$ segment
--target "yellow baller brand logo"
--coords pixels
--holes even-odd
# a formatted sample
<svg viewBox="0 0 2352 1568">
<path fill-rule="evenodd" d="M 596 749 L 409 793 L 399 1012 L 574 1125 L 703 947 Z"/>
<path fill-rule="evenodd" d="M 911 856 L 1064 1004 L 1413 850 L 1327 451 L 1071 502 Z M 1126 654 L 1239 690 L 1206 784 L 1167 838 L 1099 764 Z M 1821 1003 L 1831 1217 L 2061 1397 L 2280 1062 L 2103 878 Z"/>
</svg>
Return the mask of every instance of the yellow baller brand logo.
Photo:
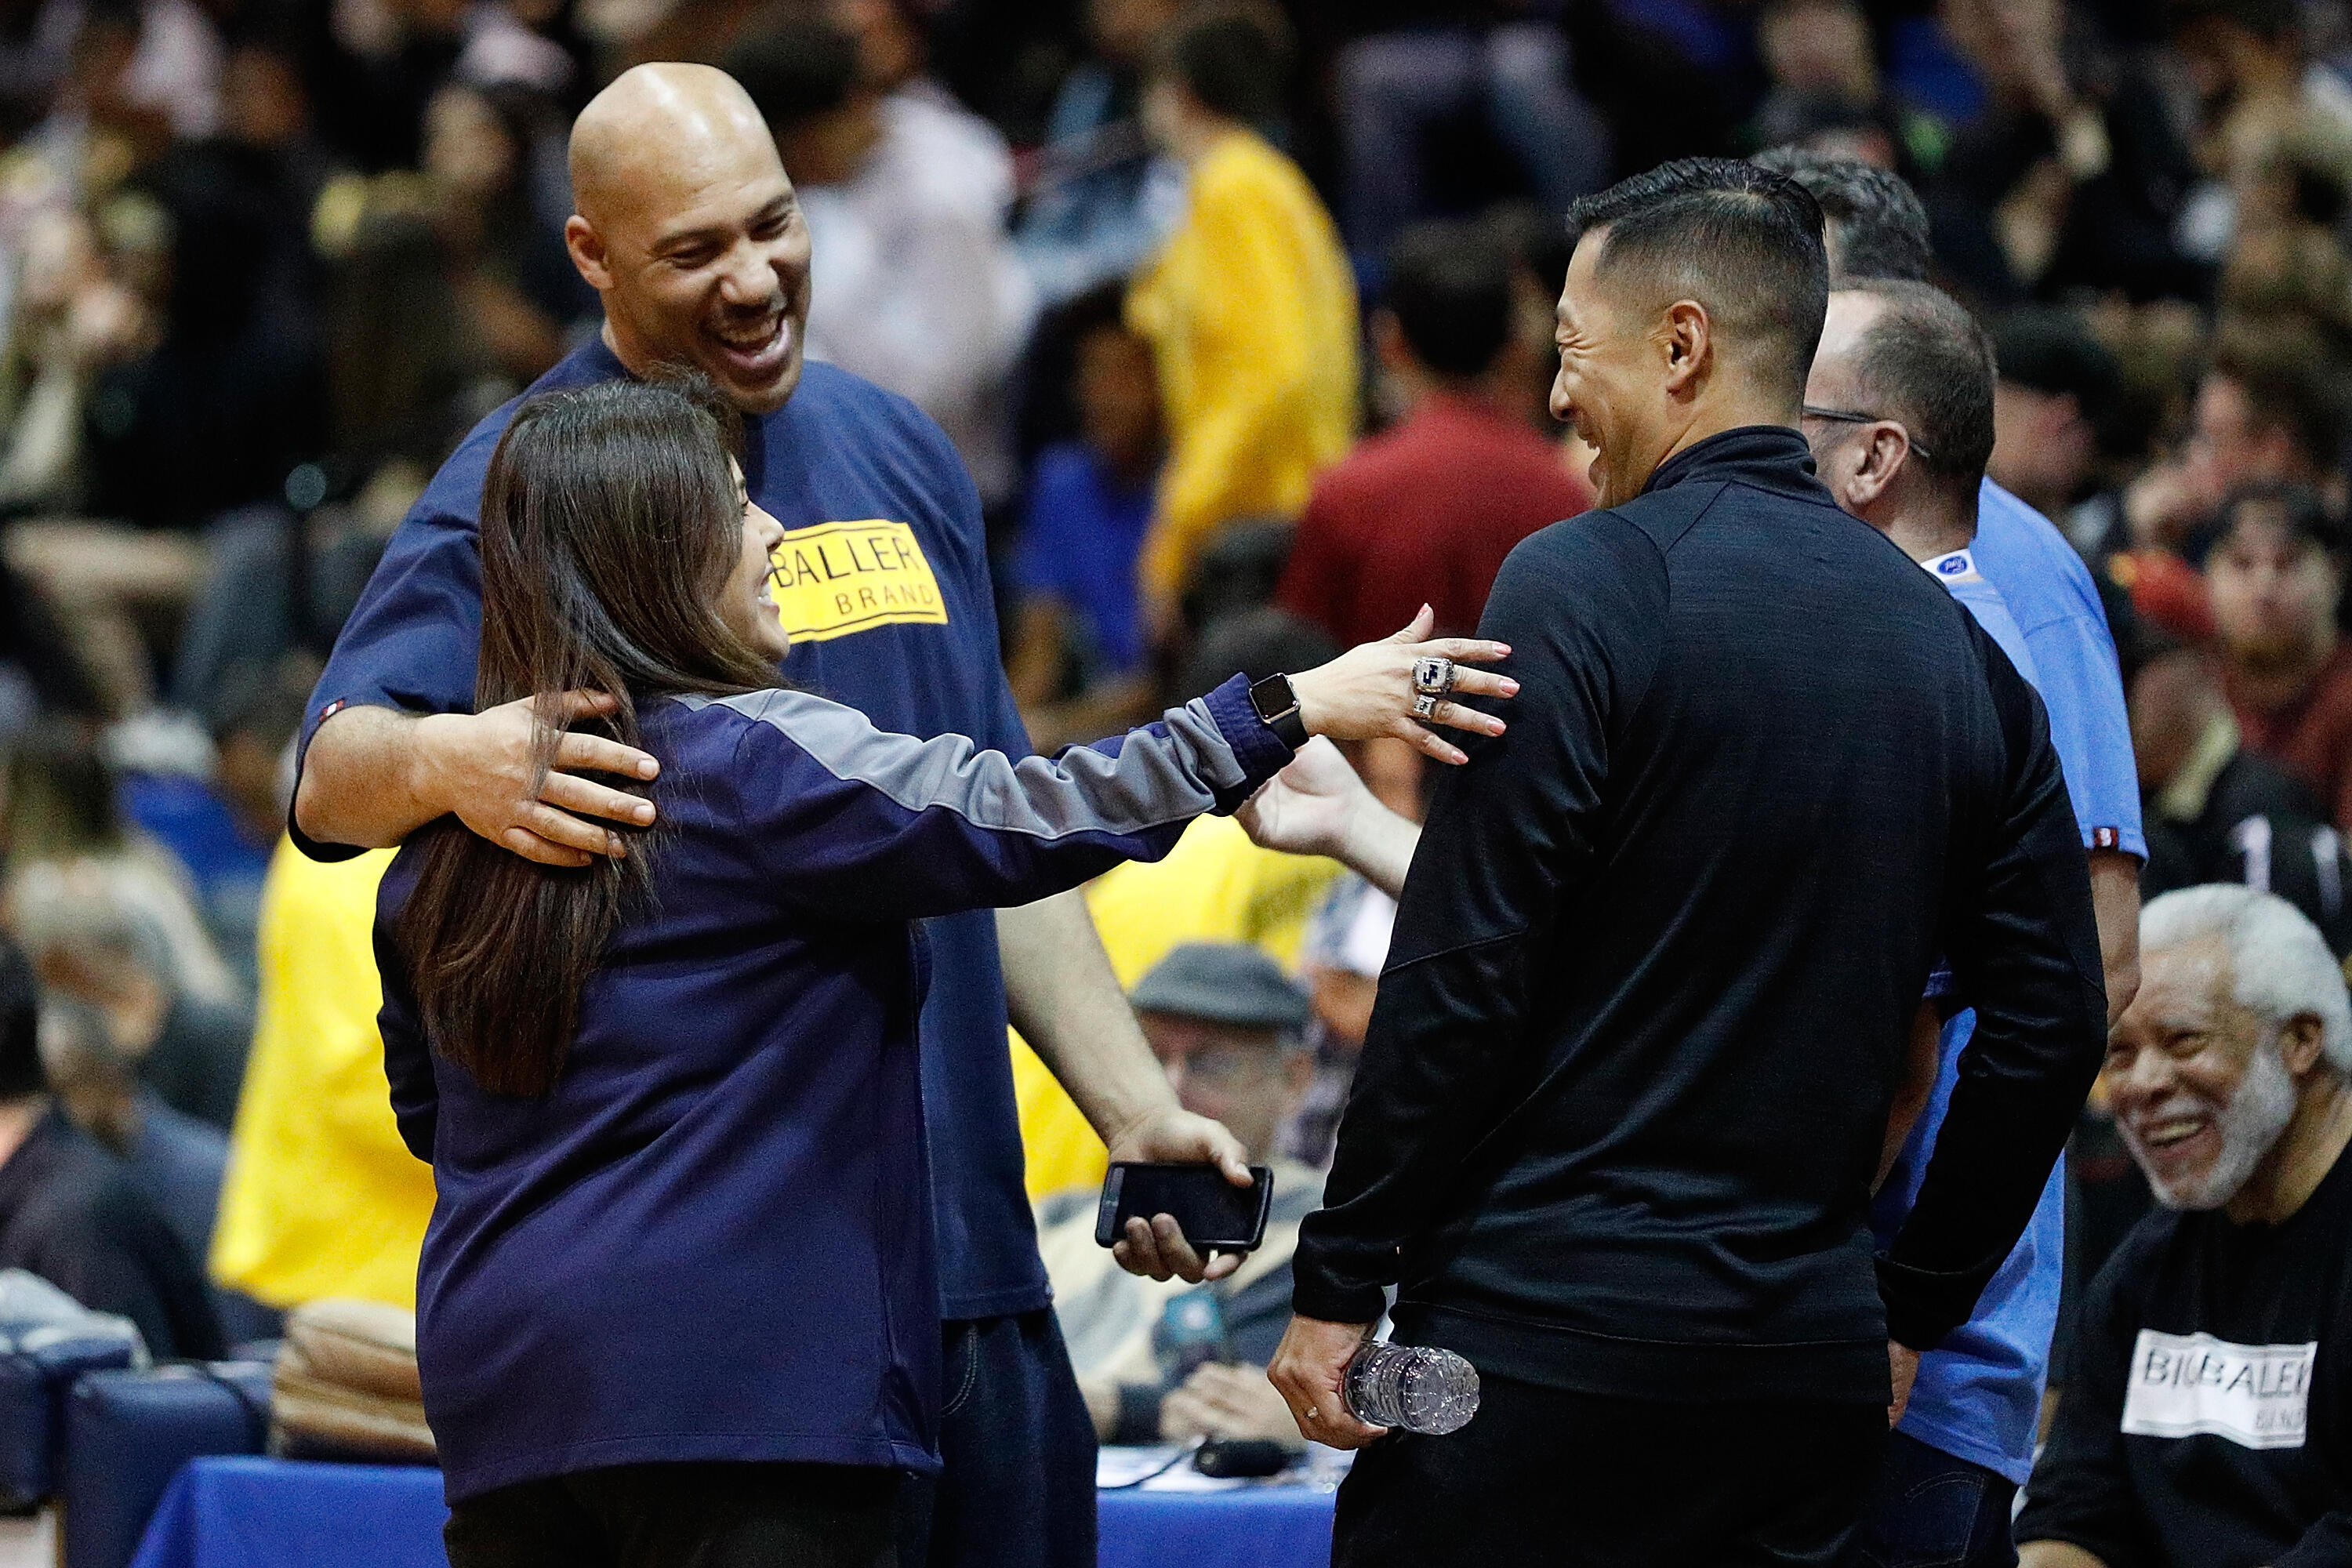
<svg viewBox="0 0 2352 1568">
<path fill-rule="evenodd" d="M 785 533 L 772 554 L 772 593 L 783 627 L 794 641 L 819 642 L 893 623 L 948 624 L 950 618 L 936 578 L 909 525 L 887 520 L 828 522 Z"/>
</svg>

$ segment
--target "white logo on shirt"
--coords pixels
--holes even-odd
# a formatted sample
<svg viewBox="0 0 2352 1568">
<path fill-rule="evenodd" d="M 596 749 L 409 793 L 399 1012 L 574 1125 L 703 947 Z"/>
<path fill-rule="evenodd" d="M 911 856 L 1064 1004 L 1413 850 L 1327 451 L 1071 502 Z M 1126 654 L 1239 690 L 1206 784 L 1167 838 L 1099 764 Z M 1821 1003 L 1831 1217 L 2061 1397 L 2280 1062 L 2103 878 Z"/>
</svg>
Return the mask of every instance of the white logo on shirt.
<svg viewBox="0 0 2352 1568">
<path fill-rule="evenodd" d="M 1924 570 L 1946 582 L 1981 581 L 1970 550 L 1965 548 L 1919 563 Z"/>
<path fill-rule="evenodd" d="M 2305 1444 L 2309 1394 L 2317 1343 L 2253 1346 L 2229 1343 L 2201 1332 L 2182 1336 L 2143 1330 L 2137 1336 L 2120 1427 L 2124 1434 L 2171 1438 L 2210 1434 L 2253 1449 L 2298 1448 Z"/>
</svg>

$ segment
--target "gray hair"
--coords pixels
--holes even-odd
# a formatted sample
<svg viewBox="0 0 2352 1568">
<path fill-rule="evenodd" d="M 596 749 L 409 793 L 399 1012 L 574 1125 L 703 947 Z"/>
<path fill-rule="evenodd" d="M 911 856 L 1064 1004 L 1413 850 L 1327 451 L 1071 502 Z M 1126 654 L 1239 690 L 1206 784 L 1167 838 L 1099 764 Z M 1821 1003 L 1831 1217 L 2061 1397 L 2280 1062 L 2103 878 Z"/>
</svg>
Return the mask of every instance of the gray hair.
<svg viewBox="0 0 2352 1568">
<path fill-rule="evenodd" d="M 2321 1020 L 2323 1053 L 2339 1074 L 2352 1075 L 2352 1003 L 2343 972 L 2318 930 L 2299 910 L 2281 898 L 2238 884 L 2214 884 L 2172 891 L 2153 900 L 2141 911 L 2140 940 L 2144 954 L 2212 937 L 2224 941 L 2229 951 L 2234 999 L 2274 1026 L 2308 1013 Z"/>
<path fill-rule="evenodd" d="M 165 932 L 150 914 L 134 908 L 104 876 L 91 874 L 89 867 L 35 860 L 10 880 L 6 900 L 19 942 L 37 963 L 53 951 L 68 951 L 101 964 L 135 964 L 176 991 L 177 973 Z"/>
</svg>

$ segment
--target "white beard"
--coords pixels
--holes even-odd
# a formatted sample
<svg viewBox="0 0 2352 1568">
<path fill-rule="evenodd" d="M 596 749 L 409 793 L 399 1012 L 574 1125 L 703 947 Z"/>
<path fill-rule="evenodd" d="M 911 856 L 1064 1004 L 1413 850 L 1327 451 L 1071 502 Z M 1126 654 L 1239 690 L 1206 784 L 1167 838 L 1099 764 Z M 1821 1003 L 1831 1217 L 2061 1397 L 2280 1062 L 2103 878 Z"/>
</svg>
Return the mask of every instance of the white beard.
<svg viewBox="0 0 2352 1568">
<path fill-rule="evenodd" d="M 2181 1188 L 2151 1180 L 2151 1186 L 2160 1204 L 2176 1210 L 2208 1211 L 2220 1208 L 2232 1199 L 2275 1145 L 2294 1116 L 2298 1100 L 2295 1083 L 2280 1060 L 2274 1036 L 2256 1047 L 2243 1079 L 2216 1120 L 2222 1145 L 2221 1154 L 2203 1178 Z"/>
</svg>

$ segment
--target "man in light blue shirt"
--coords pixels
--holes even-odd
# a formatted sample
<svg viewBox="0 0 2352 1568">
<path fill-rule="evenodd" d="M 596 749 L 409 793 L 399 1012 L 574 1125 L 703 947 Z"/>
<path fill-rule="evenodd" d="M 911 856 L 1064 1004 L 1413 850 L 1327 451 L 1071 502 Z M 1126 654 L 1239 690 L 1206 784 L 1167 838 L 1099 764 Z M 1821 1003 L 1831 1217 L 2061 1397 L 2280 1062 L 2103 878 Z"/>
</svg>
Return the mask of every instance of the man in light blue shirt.
<svg viewBox="0 0 2352 1568">
<path fill-rule="evenodd" d="M 2127 1005 L 2137 986 L 2137 876 L 2146 856 L 2129 729 L 2113 639 L 2090 571 L 2053 523 L 1988 479 L 1979 484 L 1978 530 L 1971 550 L 1979 573 L 2006 598 L 2024 641 L 2033 651 L 2052 731 L 2089 857 L 2105 966 L 2111 1020 Z M 1853 160 L 1778 148 L 1757 160 L 1802 184 L 1822 205 L 1833 289 L 1877 279 L 1925 281 L 1933 268 L 1928 221 L 1917 196 L 1898 175 Z"/>
<path fill-rule="evenodd" d="M 1990 569 L 1978 489 L 1992 441 L 1992 355 L 1986 334 L 1954 301 L 1921 282 L 1874 279 L 1834 291 L 1807 391 L 1806 430 L 1822 477 L 1845 509 L 1883 531 L 1961 602 L 2043 698 L 2079 818 L 2113 835 L 2085 845 L 2121 849 L 2121 829 L 2101 822 L 2101 758 L 2077 765 L 2098 734 L 2095 711 L 2074 672 L 2087 648 L 2060 585 L 2013 600 Z M 2032 1223 L 1966 1324 L 1922 1357 L 1862 1543 L 1863 1563 L 2012 1564 L 2008 1506 L 2030 1468 L 2063 1268 L 2063 1167 L 2053 1171 Z M 1873 1213 L 1882 1246 L 1908 1213 L 1958 1074 L 1974 1018 L 1939 977 L 1928 999 L 1939 1025 L 1934 1084 L 1891 1160 Z M 2134 807 L 2126 824 L 2137 848 L 2137 785 L 2125 731 L 2121 775 Z M 2046 563 L 2035 563 L 2034 582 L 2059 583 Z"/>
<path fill-rule="evenodd" d="M 2105 857 L 2122 861 L 2134 887 L 2147 849 L 2141 831 L 2137 779 L 2116 653 L 2100 597 L 2085 563 L 2053 523 L 1989 478 L 1980 483 L 1973 554 L 1980 573 L 2000 591 L 2046 683 L 2039 682 L 2086 849 L 2093 855 L 2095 893 L 2101 893 L 2099 869 Z M 2109 910 L 2103 900 L 2100 910 L 2103 937 L 2107 931 Z M 2111 1012 L 2121 1005 L 2111 993 Z"/>
</svg>

